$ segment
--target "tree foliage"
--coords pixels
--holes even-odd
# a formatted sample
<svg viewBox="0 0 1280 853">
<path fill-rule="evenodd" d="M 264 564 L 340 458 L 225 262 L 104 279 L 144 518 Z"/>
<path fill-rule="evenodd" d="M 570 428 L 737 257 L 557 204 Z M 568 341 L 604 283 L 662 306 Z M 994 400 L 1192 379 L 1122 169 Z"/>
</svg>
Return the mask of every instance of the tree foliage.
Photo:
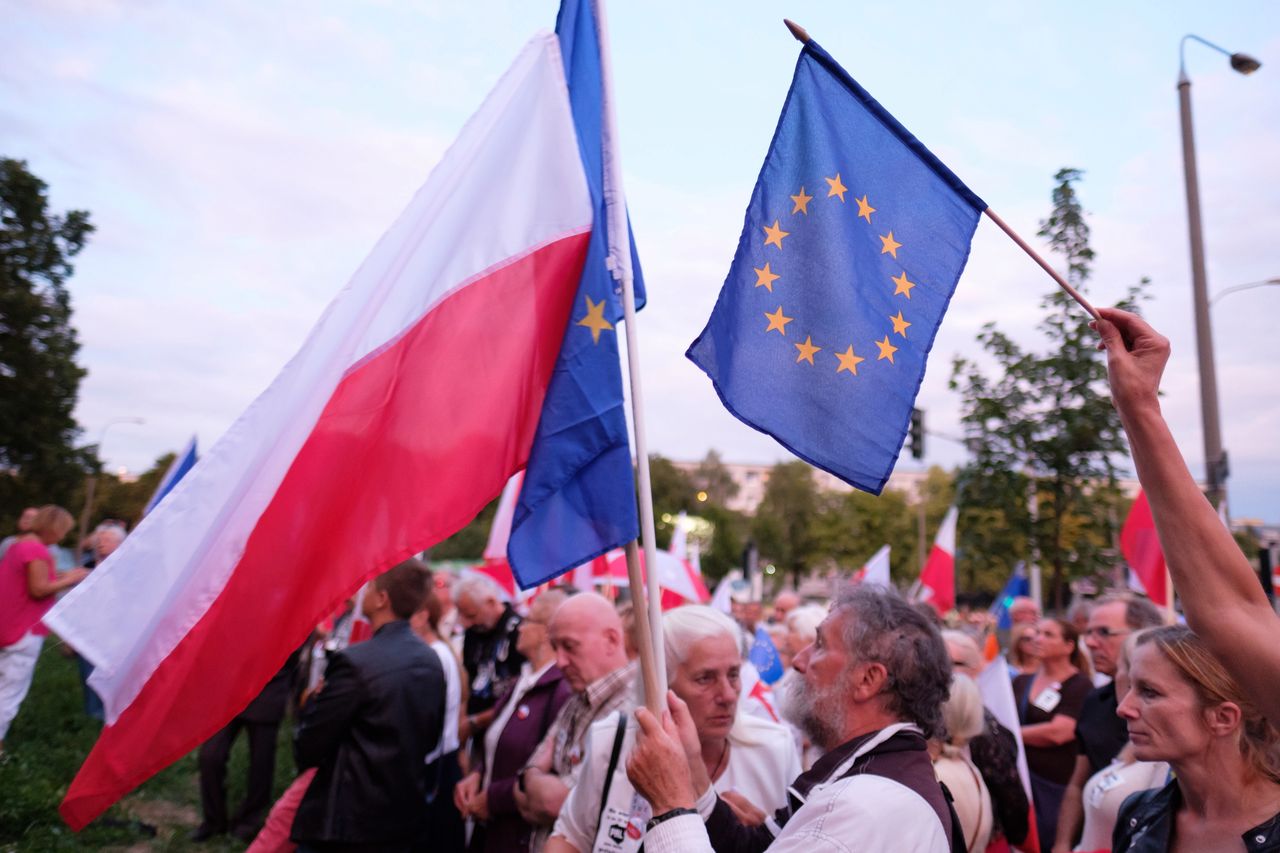
<svg viewBox="0 0 1280 853">
<path fill-rule="evenodd" d="M 0 512 L 12 517 L 24 504 L 67 502 L 83 477 L 88 457 L 74 446 L 79 431 L 72 414 L 85 370 L 75 363 L 79 348 L 66 281 L 74 270 L 69 260 L 81 251 L 93 229 L 86 211 L 73 210 L 61 215 L 50 212 L 46 184 L 29 171 L 24 161 L 0 157 Z"/>
<path fill-rule="evenodd" d="M 959 571 L 977 576 L 1007 576 L 1016 562 L 1039 553 L 1041 565 L 1051 568 L 1051 602 L 1063 606 L 1066 583 L 1073 577 L 1111 569 L 1114 563 L 1115 459 L 1128 453 L 1119 419 L 1109 400 L 1104 356 L 1096 349 L 1097 335 L 1088 327 L 1090 316 L 1057 287 L 1041 303 L 1045 315 L 1038 327 L 1047 345 L 1042 353 L 1022 346 L 993 323 L 986 324 L 976 339 L 996 366 L 993 379 L 977 362 L 957 356 L 949 385 L 963 396 L 962 424 L 974 459 L 960 475 Z M 1075 189 L 1083 173 L 1072 168 L 1056 173 L 1052 212 L 1038 232 L 1065 261 L 1068 281 L 1079 290 L 1085 291 L 1094 259 L 1085 212 Z M 1145 279 L 1119 304 L 1129 308 L 1140 297 Z"/>
</svg>

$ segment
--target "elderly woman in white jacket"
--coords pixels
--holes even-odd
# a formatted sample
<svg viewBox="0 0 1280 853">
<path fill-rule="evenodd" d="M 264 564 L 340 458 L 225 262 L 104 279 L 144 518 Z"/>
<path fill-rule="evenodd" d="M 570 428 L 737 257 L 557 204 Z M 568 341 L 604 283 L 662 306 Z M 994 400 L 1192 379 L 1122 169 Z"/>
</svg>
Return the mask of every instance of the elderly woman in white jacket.
<svg viewBox="0 0 1280 853">
<path fill-rule="evenodd" d="M 758 820 L 785 804 L 787 785 L 801 772 L 798 752 L 789 730 L 778 724 L 738 712 L 739 674 L 742 663 L 740 629 L 727 615 L 706 606 L 685 606 L 664 613 L 663 628 L 669 686 L 688 706 L 698 730 L 704 764 L 716 791 L 746 820 Z M 565 801 L 545 850 L 549 853 L 586 853 L 590 851 L 633 851 L 639 848 L 652 809 L 636 792 L 626 776 L 626 758 L 635 739 L 636 723 L 630 714 L 615 714 L 593 725 L 587 739 L 581 776 Z"/>
</svg>

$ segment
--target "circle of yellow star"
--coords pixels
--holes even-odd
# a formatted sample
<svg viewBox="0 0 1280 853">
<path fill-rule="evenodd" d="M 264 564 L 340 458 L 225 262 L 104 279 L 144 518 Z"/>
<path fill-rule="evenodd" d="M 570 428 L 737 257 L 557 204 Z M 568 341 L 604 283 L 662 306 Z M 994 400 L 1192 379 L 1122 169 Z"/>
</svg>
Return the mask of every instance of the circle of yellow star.
<svg viewBox="0 0 1280 853">
<path fill-rule="evenodd" d="M 771 314 L 765 311 L 765 316 L 770 320 L 765 332 L 776 330 L 785 336 L 785 326 L 795 318 L 787 317 L 783 314 L 783 310 L 780 305 L 775 313 Z"/>
<path fill-rule="evenodd" d="M 910 282 L 904 270 L 901 275 L 897 277 L 892 277 L 892 281 L 896 284 L 894 295 L 905 295 L 909 300 L 911 297 L 911 289 L 916 286 L 916 283 Z"/>
<path fill-rule="evenodd" d="M 799 350 L 799 354 L 796 359 L 796 363 L 803 361 L 807 361 L 810 365 L 814 365 L 814 354 L 823 348 L 812 345 L 811 336 L 807 336 L 805 342 L 793 345 Z"/>
<path fill-rule="evenodd" d="M 753 268 L 757 276 L 756 287 L 765 286 L 771 293 L 773 282 L 780 278 L 780 276 L 771 272 L 770 263 L 766 263 L 763 268 Z"/>
<path fill-rule="evenodd" d="M 887 253 L 896 259 L 896 251 L 903 245 L 894 239 L 893 233 L 891 230 L 887 236 L 880 236 L 882 243 L 882 254 Z"/>
<path fill-rule="evenodd" d="M 603 315 L 606 303 L 603 299 L 597 303 L 592 300 L 590 296 L 584 295 L 587 305 L 587 314 L 581 319 L 577 321 L 576 325 L 590 328 L 594 344 L 598 344 L 601 331 L 613 329 L 613 324 L 606 320 Z"/>
<path fill-rule="evenodd" d="M 775 220 L 772 227 L 768 226 L 763 226 L 766 236 L 765 245 L 774 245 L 782 250 L 782 240 L 791 233 L 785 231 L 780 228 L 779 220 Z"/>
<path fill-rule="evenodd" d="M 813 199 L 812 195 L 806 195 L 803 185 L 800 189 L 799 194 L 790 196 L 794 203 L 792 214 L 799 213 L 803 213 L 807 215 L 807 203 Z"/>
<path fill-rule="evenodd" d="M 845 200 L 844 195 L 847 189 L 842 183 L 840 174 L 838 172 L 834 178 L 824 178 L 829 185 L 828 197 L 838 196 L 842 204 Z"/>
<path fill-rule="evenodd" d="M 859 208 L 857 215 L 863 218 L 869 223 L 871 222 L 871 214 L 877 210 L 870 206 L 866 194 L 860 199 L 856 200 L 858 204 Z"/>
<path fill-rule="evenodd" d="M 896 316 L 889 318 L 893 324 L 894 332 L 906 338 L 906 329 L 913 324 L 903 318 L 901 310 L 899 310 Z"/>
<path fill-rule="evenodd" d="M 866 359 L 865 358 L 856 356 L 852 345 L 843 353 L 835 353 L 836 356 L 840 363 L 837 369 L 837 374 L 843 371 L 847 371 L 856 376 L 857 374 L 857 365 Z"/>
<path fill-rule="evenodd" d="M 888 335 L 886 335 L 883 341 L 875 341 L 876 345 L 879 349 L 877 360 L 882 360 L 887 358 L 891 363 L 894 363 L 893 354 L 899 349 L 890 343 Z"/>
</svg>

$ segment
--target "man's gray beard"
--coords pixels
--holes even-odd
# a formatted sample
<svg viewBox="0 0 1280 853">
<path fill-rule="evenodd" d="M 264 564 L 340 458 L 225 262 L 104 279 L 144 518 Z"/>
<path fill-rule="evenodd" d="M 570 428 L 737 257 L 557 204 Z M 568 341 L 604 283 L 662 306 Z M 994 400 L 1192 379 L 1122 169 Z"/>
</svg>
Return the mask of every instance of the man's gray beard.
<svg viewBox="0 0 1280 853">
<path fill-rule="evenodd" d="M 824 690 L 813 689 L 797 670 L 789 670 L 779 684 L 780 710 L 783 717 L 802 731 L 812 743 L 824 751 L 829 751 L 843 742 L 838 727 L 841 718 L 840 707 L 841 679 L 835 684 Z"/>
</svg>

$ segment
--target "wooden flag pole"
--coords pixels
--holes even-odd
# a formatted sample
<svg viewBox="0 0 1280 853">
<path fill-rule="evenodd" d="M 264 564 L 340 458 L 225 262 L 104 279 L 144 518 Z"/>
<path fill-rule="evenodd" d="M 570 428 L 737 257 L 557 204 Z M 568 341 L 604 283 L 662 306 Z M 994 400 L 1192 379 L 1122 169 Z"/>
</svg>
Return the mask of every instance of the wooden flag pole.
<svg viewBox="0 0 1280 853">
<path fill-rule="evenodd" d="M 988 207 L 983 213 L 999 227 L 1043 269 L 1049 274 L 1060 287 L 1078 303 L 1095 319 L 1100 319 L 1097 311 L 1092 304 L 1023 239 L 997 214 Z"/>
<path fill-rule="evenodd" d="M 1099 319 L 1098 312 L 1085 297 L 1062 276 L 1029 244 L 1024 240 L 997 214 L 988 207 L 982 212 L 989 218 L 1043 269 L 1047 272 L 1054 281 L 1095 319 Z M 812 39 L 805 29 L 789 19 L 784 19 L 784 23 L 795 38 L 806 46 Z"/>
<path fill-rule="evenodd" d="M 614 279 L 621 282 L 635 443 L 640 529 L 648 571 L 647 586 L 647 615 L 642 605 L 646 600 L 635 541 L 626 546 L 628 576 L 637 628 L 636 639 L 645 690 L 645 704 L 659 719 L 666 708 L 666 690 L 667 680 L 662 629 L 661 592 L 658 579 L 655 529 L 635 319 L 634 273 L 631 264 L 630 237 L 617 143 L 618 134 L 604 0 L 594 0 L 601 71 L 603 111 L 602 150 L 604 165 L 604 184 L 609 252 L 607 262 Z"/>
</svg>

